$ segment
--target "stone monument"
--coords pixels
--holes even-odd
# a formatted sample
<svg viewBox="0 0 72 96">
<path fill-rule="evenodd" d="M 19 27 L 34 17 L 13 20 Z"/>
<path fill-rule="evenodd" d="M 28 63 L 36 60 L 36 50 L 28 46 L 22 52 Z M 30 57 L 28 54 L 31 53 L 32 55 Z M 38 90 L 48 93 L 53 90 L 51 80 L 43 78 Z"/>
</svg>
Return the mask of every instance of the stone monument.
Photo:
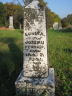
<svg viewBox="0 0 72 96">
<path fill-rule="evenodd" d="M 33 0 L 30 4 L 25 7 L 24 12 L 24 28 L 23 39 L 24 37 L 23 44 L 23 69 L 15 82 L 16 92 L 16 94 L 21 94 L 18 96 L 39 96 L 39 95 L 43 96 L 44 92 L 46 92 L 46 96 L 54 96 L 55 92 L 55 85 L 54 72 L 54 68 L 49 68 L 48 51 L 48 43 L 47 36 L 48 38 L 47 32 L 46 15 L 46 11 L 45 7 L 44 7 L 40 4 L 38 0 Z"/>
<path fill-rule="evenodd" d="M 62 26 L 59 26 L 58 32 L 59 31 L 63 30 L 62 29 Z"/>
<path fill-rule="evenodd" d="M 58 22 L 54 22 L 53 27 L 54 30 L 58 30 Z"/>
<path fill-rule="evenodd" d="M 10 16 L 9 19 L 9 29 L 14 29 L 13 24 L 13 16 Z"/>
</svg>

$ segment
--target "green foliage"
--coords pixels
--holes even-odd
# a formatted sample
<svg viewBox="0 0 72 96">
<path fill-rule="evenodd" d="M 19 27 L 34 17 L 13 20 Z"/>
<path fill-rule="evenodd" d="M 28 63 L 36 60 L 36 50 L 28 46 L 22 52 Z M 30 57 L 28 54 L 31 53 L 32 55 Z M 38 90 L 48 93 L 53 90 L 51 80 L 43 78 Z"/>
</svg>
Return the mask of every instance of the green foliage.
<svg viewBox="0 0 72 96">
<path fill-rule="evenodd" d="M 0 24 L 0 27 L 4 27 L 4 24 Z M 2 21 L 1 23 L 3 23 Z"/>
<path fill-rule="evenodd" d="M 24 17 L 23 19 L 23 13 L 24 9 L 23 6 L 19 5 L 20 4 L 17 5 L 12 2 L 4 4 L 4 10 L 6 14 L 5 19 L 6 20 L 2 19 L 5 21 L 5 26 L 8 26 L 8 23 L 6 22 L 9 22 L 9 16 L 13 16 L 14 17 L 13 21 L 14 19 L 14 28 L 18 28 L 17 29 L 19 28 L 19 23 L 20 23 L 22 27 L 23 25 L 23 21 Z M 40 3 L 45 7 L 46 7 L 47 19 L 47 25 L 48 23 L 47 27 L 49 28 L 52 27 L 54 22 L 58 22 L 59 24 L 60 27 L 61 25 L 61 21 L 59 20 L 61 20 L 59 16 L 53 12 L 50 12 L 52 11 L 48 8 L 50 7 L 47 7 L 47 2 L 44 2 L 44 0 L 39 0 Z M 25 5 L 25 6 L 34 0 L 26 0 L 24 1 Z"/>
<path fill-rule="evenodd" d="M 6 13 L 6 18 L 5 22 L 6 20 L 5 25 L 8 26 L 7 22 L 9 22 L 9 16 L 13 16 L 14 26 L 14 28 L 18 29 L 19 28 L 19 24 L 20 22 L 22 26 L 23 24 L 23 13 L 24 11 L 22 6 L 18 4 L 19 5 L 17 5 L 12 2 L 4 4 L 4 9 Z"/>
<path fill-rule="evenodd" d="M 4 26 L 5 22 L 5 15 L 4 6 L 2 2 L 0 2 L 0 27 Z"/>
<path fill-rule="evenodd" d="M 62 26 L 61 22 L 61 18 L 56 14 L 54 16 L 54 22 L 58 22 L 58 26 Z"/>
<path fill-rule="evenodd" d="M 63 27 L 68 27 L 68 25 L 70 29 L 71 28 L 72 22 L 72 14 L 70 14 L 66 17 L 65 17 L 61 20 L 62 26 Z"/>
<path fill-rule="evenodd" d="M 51 13 L 52 12 L 47 12 L 47 22 L 48 25 L 46 26 L 49 28 L 53 26 L 54 18 Z M 50 9 L 46 10 L 48 11 Z"/>
<path fill-rule="evenodd" d="M 19 28 L 19 22 L 22 26 L 23 24 L 23 17 L 24 11 L 22 6 L 20 5 L 16 5 L 16 10 L 14 14 L 14 26 L 15 28 Z"/>
<path fill-rule="evenodd" d="M 61 26 L 62 24 L 61 25 L 61 20 L 59 16 L 56 14 L 50 11 L 51 12 L 47 12 L 47 18 L 48 28 L 52 27 L 54 22 L 58 22 L 58 25 Z"/>
<path fill-rule="evenodd" d="M 55 92 L 55 96 L 70 96 L 72 95 L 72 91 L 71 93 L 72 89 L 71 90 L 72 83 L 72 78 L 71 80 L 72 76 L 72 73 L 71 75 L 72 69 L 72 64 L 71 66 L 72 58 L 71 60 L 72 56 L 72 47 L 71 43 L 72 39 L 72 30 L 70 29 L 62 29 L 62 30 L 61 32 L 55 31 L 51 29 L 49 30 L 48 31 L 48 38 L 49 54 L 49 59 L 50 69 L 51 67 L 55 69 L 55 85 L 56 83 L 55 87 L 56 85 L 55 89 L 56 88 Z"/>
<path fill-rule="evenodd" d="M 63 25 L 66 27 L 70 24 L 67 22 Z"/>
<path fill-rule="evenodd" d="M 67 17 L 68 23 L 70 23 L 72 26 L 72 14 L 69 14 Z"/>
<path fill-rule="evenodd" d="M 8 26 L 9 26 L 9 24 L 6 20 L 5 25 Z"/>
<path fill-rule="evenodd" d="M 7 1 L 5 5 L 4 3 L 4 9 L 6 13 L 6 20 L 10 19 L 9 18 L 9 16 L 14 16 L 14 13 L 16 9 L 16 4 L 15 4 L 12 2 L 8 3 Z"/>
</svg>

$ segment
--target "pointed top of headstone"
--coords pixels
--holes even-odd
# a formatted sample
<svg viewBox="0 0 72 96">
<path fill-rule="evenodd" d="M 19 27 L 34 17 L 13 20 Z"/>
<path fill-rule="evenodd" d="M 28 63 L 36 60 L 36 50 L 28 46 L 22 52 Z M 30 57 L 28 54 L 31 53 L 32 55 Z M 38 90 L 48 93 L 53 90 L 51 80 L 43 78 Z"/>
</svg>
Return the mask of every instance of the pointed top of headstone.
<svg viewBox="0 0 72 96">
<path fill-rule="evenodd" d="M 37 0 L 34 0 L 24 8 L 32 8 L 37 9 L 45 7 L 44 6 L 40 4 L 41 3 Z"/>
</svg>

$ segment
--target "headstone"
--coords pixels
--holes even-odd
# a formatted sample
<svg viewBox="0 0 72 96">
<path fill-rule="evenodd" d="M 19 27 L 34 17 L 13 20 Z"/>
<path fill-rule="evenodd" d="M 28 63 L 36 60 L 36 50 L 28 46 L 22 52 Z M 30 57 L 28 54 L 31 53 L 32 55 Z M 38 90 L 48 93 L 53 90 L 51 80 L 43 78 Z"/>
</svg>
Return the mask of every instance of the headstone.
<svg viewBox="0 0 72 96">
<path fill-rule="evenodd" d="M 10 16 L 9 19 L 9 29 L 13 29 L 14 28 L 13 25 L 13 16 Z"/>
<path fill-rule="evenodd" d="M 58 30 L 58 22 L 54 22 L 53 27 L 54 30 Z"/>
<path fill-rule="evenodd" d="M 62 26 L 59 26 L 58 32 L 59 31 L 63 30 L 62 29 Z"/>
<path fill-rule="evenodd" d="M 24 59 L 23 68 L 24 76 L 29 77 L 47 77 L 48 75 L 48 66 L 49 62 L 48 64 L 47 47 L 48 47 L 47 43 L 47 39 L 46 37 L 47 35 L 46 30 L 47 32 L 46 27 L 46 21 L 45 8 L 41 5 L 40 5 L 39 1 L 36 0 L 32 2 L 32 3 L 25 7 L 24 12 L 24 27 L 25 25 L 24 30 L 24 57 L 23 55 Z"/>
<path fill-rule="evenodd" d="M 47 46 L 48 48 L 47 40 L 48 42 L 47 37 L 48 37 L 47 33 L 46 16 L 46 11 L 45 7 L 44 7 L 40 4 L 38 0 L 35 0 L 30 3 L 30 4 L 25 7 L 24 12 L 24 28 L 23 39 L 24 37 L 23 44 L 23 69 L 17 79 L 15 83 L 16 91 L 16 95 L 21 90 L 20 96 L 24 96 L 23 95 L 27 96 L 31 96 L 31 95 L 35 96 L 39 96 L 39 95 L 44 93 L 42 93 L 45 89 L 46 93 L 46 96 L 54 96 L 55 90 L 55 85 L 54 72 L 54 68 L 48 68 L 49 64 L 48 55 L 48 50 Z M 28 84 L 28 88 L 27 86 Z"/>
</svg>

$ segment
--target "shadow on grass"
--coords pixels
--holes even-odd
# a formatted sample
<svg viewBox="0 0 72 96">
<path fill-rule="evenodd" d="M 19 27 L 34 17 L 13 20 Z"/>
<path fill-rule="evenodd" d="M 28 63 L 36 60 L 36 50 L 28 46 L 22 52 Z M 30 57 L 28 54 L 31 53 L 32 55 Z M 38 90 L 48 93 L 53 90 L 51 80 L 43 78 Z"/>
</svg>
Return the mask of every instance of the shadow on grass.
<svg viewBox="0 0 72 96">
<path fill-rule="evenodd" d="M 62 30 L 58 32 L 62 33 L 60 32 L 65 33 L 72 33 L 72 30 L 70 29 L 62 29 Z"/>
<path fill-rule="evenodd" d="M 21 69 L 22 68 L 23 60 L 23 54 L 20 50 L 16 44 L 9 44 L 8 46 L 10 50 L 11 58 L 15 65 L 16 71 L 17 74 L 18 72 L 17 68 L 18 69 Z M 18 75 L 19 75 L 19 74 L 18 73 Z"/>
<path fill-rule="evenodd" d="M 15 41 L 16 39 L 8 37 L 4 37 L 6 38 L 1 38 L 0 41 L 1 42 L 8 44 L 9 50 L 10 51 L 3 50 L 5 51 L 1 51 L 0 49 L 0 95 L 3 96 L 15 96 L 15 92 L 16 94 L 15 89 L 15 82 L 19 74 L 23 67 L 23 54 L 16 44 L 15 45 Z"/>
<path fill-rule="evenodd" d="M 64 49 L 64 51 L 69 53 L 70 55 L 72 52 L 72 50 L 68 48 L 69 49 Z"/>
<path fill-rule="evenodd" d="M 23 31 L 19 31 L 19 32 L 23 34 Z"/>
<path fill-rule="evenodd" d="M 5 38 L 1 38 L 0 41 L 1 42 L 8 44 L 9 43 L 14 43 L 16 39 L 9 37 L 3 37 Z"/>
</svg>

